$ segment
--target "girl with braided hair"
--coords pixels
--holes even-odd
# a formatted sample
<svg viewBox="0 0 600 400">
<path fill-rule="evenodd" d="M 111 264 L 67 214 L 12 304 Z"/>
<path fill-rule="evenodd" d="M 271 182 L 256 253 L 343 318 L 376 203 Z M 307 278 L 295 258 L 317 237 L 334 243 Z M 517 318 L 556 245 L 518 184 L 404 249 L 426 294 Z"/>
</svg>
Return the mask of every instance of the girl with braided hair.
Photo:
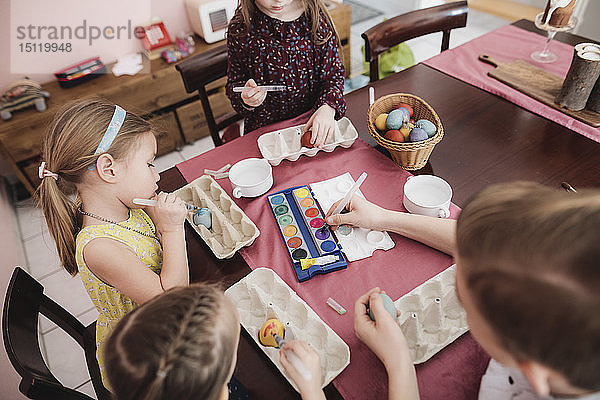
<svg viewBox="0 0 600 400">
<path fill-rule="evenodd" d="M 231 301 L 214 285 L 194 284 L 189 286 L 170 290 L 139 307 L 121 319 L 107 340 L 104 353 L 106 373 L 111 388 L 117 400 L 143 399 L 148 400 L 176 399 L 181 400 L 201 399 L 206 400 L 241 400 L 250 398 L 244 387 L 232 377 L 235 366 L 240 332 L 240 324 L 237 310 Z M 283 346 L 284 351 L 280 352 L 281 361 L 288 374 L 296 383 L 304 400 L 325 400 L 320 380 L 315 378 L 306 382 L 287 360 L 285 351 L 293 351 L 304 363 L 314 377 L 321 376 L 319 356 L 311 347 L 300 341 L 290 341 Z"/>
</svg>

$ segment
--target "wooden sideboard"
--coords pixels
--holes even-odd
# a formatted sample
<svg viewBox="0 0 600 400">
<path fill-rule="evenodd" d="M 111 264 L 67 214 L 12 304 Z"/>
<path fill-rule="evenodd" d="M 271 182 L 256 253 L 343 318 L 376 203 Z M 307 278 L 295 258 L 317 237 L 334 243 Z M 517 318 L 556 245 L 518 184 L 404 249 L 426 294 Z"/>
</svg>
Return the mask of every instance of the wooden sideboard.
<svg viewBox="0 0 600 400">
<path fill-rule="evenodd" d="M 41 143 L 47 126 L 58 109 L 67 102 L 74 99 L 96 95 L 117 103 L 126 109 L 150 120 L 157 129 L 158 155 L 168 153 L 209 134 L 204 115 L 197 95 L 186 93 L 180 76 L 173 64 L 169 65 L 161 59 L 151 61 L 145 60 L 143 70 L 136 75 L 116 77 L 110 73 L 68 89 L 61 88 L 55 81 L 43 85 L 43 89 L 49 92 L 51 97 L 47 101 L 47 111 L 37 112 L 33 107 L 15 112 L 10 120 L 0 122 L 0 152 L 27 190 L 32 194 L 39 183 L 37 168 L 40 162 L 41 152 Z M 333 4 L 329 11 L 338 31 L 342 45 L 342 55 L 347 76 L 350 74 L 350 6 L 343 4 Z M 224 92 L 225 78 L 208 86 L 209 98 L 216 118 L 233 110 Z M 205 51 L 222 43 L 207 44 L 202 39 L 196 38 L 196 53 Z M 107 65 L 109 72 L 113 65 Z"/>
</svg>

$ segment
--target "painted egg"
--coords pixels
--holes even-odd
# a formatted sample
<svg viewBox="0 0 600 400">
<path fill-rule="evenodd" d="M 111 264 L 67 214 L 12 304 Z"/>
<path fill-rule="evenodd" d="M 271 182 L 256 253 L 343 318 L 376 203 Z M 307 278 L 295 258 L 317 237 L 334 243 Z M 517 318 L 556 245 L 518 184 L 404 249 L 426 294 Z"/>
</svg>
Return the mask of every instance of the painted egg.
<svg viewBox="0 0 600 400">
<path fill-rule="evenodd" d="M 285 327 L 282 322 L 277 319 L 273 318 L 274 319 L 268 319 L 262 326 L 259 331 L 259 342 L 265 346 L 278 347 L 273 335 L 276 334 L 282 338 L 284 338 L 285 334 Z"/>
<path fill-rule="evenodd" d="M 404 108 L 400 108 L 390 112 L 385 122 L 387 129 L 400 129 L 402 126 L 406 117 L 407 122 L 410 117 L 408 110 Z"/>
<path fill-rule="evenodd" d="M 389 140 L 397 142 L 403 142 L 405 141 L 405 137 L 401 130 L 389 130 L 385 133 L 384 137 Z"/>
<path fill-rule="evenodd" d="M 196 226 L 200 225 L 204 225 L 207 229 L 211 229 L 212 225 L 212 214 L 209 208 L 201 208 L 194 213 L 193 218 L 193 222 Z"/>
<path fill-rule="evenodd" d="M 415 126 L 424 130 L 427 134 L 429 138 L 433 137 L 436 134 L 437 130 L 436 126 L 430 121 L 425 119 L 419 119 L 415 124 Z"/>
<path fill-rule="evenodd" d="M 301 146 L 304 147 L 309 148 L 313 148 L 314 146 L 315 145 L 311 143 L 312 132 L 313 131 L 309 130 L 302 135 L 301 140 Z"/>
<path fill-rule="evenodd" d="M 386 127 L 386 120 L 388 115 L 387 113 L 383 113 L 378 115 L 375 121 L 375 125 L 377 129 L 381 131 L 385 131 Z"/>
<path fill-rule="evenodd" d="M 412 128 L 410 125 L 406 125 L 401 128 L 400 131 L 403 135 L 404 137 L 404 141 L 409 141 L 409 135 Z"/>
<path fill-rule="evenodd" d="M 400 103 L 394 108 L 405 108 L 409 111 L 410 117 L 412 117 L 414 112 L 413 107 L 408 104 L 404 103 Z"/>
<path fill-rule="evenodd" d="M 397 319 L 397 314 L 396 309 L 394 303 L 390 297 L 386 294 L 382 293 L 380 293 L 380 295 L 382 299 L 384 307 L 389 314 L 391 315 L 395 322 Z M 371 320 L 375 321 L 375 317 L 370 308 L 369 308 L 368 312 L 371 319 Z"/>
<path fill-rule="evenodd" d="M 409 135 L 409 140 L 412 142 L 416 142 L 425 140 L 429 138 L 426 131 L 421 128 L 416 127 L 411 130 L 411 131 Z"/>
</svg>

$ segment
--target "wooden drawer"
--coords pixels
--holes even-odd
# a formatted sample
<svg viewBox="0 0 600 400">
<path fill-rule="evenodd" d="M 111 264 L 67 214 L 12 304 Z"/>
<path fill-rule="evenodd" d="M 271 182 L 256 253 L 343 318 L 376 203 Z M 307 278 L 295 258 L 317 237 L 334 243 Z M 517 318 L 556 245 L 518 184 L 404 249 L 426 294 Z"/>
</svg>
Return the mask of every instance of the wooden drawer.
<svg viewBox="0 0 600 400">
<path fill-rule="evenodd" d="M 157 145 L 157 156 L 163 155 L 181 148 L 184 144 L 184 140 L 179 130 L 175 116 L 173 112 L 169 112 L 156 117 L 155 117 L 150 120 L 156 133 Z"/>
<path fill-rule="evenodd" d="M 180 122 L 183 135 L 186 143 L 191 143 L 201 138 L 210 135 L 209 131 L 204 113 L 200 100 L 181 107 L 176 110 Z M 215 119 L 233 111 L 231 104 L 225 93 L 224 89 L 223 89 L 209 96 L 209 100 Z"/>
</svg>

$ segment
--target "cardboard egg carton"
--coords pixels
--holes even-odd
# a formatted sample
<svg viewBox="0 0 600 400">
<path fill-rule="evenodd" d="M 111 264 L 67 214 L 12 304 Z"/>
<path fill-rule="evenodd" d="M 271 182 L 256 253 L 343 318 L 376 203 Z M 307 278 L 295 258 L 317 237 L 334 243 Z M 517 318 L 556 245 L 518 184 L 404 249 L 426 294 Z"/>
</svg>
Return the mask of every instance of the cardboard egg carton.
<svg viewBox="0 0 600 400">
<path fill-rule="evenodd" d="M 212 177 L 204 175 L 174 192 L 186 203 L 210 209 L 212 216 L 212 226 L 209 230 L 203 225 L 194 225 L 193 220 L 193 212 L 188 213 L 186 219 L 219 259 L 230 258 L 242 247 L 251 245 L 260 233 L 259 229 L 245 213 L 234 203 L 230 197 Z"/>
<path fill-rule="evenodd" d="M 466 314 L 459 302 L 455 290 L 455 283 L 456 265 L 453 265 L 414 289 L 394 302 L 396 309 L 400 311 L 398 322 L 408 342 L 412 358 L 415 364 L 423 363 L 452 342 L 468 330 Z"/>
<path fill-rule="evenodd" d="M 332 152 L 338 145 L 346 148 L 352 145 L 358 136 L 358 132 L 352 124 L 349 119 L 345 117 L 337 121 L 333 136 L 329 138 L 322 149 L 316 147 L 310 148 L 301 146 L 301 138 L 304 125 L 300 125 L 264 134 L 259 137 L 258 142 L 259 149 L 262 155 L 271 165 L 275 166 L 279 165 L 282 160 L 286 159 L 292 161 L 296 161 L 300 156 L 304 154 L 310 157 L 316 155 L 318 151 L 323 150 L 327 152 Z"/>
<path fill-rule="evenodd" d="M 393 248 L 395 244 L 387 232 L 375 231 L 363 228 L 346 226 L 340 226 L 335 232 L 337 238 L 348 261 L 354 261 L 372 256 L 373 252 L 378 249 L 387 250 Z M 350 173 L 346 172 L 345 174 L 323 181 L 310 184 L 310 187 L 325 214 L 335 202 L 343 198 L 355 182 Z M 364 198 L 364 195 L 358 190 L 355 194 Z"/>
<path fill-rule="evenodd" d="M 302 340 L 310 344 L 319 355 L 321 362 L 321 382 L 323 387 L 330 383 L 350 362 L 350 351 L 348 346 L 275 272 L 268 268 L 257 268 L 224 292 L 237 307 L 242 325 L 263 351 L 271 360 L 297 391 L 296 385 L 285 373 L 280 361 L 279 349 L 272 347 L 263 346 L 258 339 L 260 329 L 264 322 L 271 318 L 278 318 L 285 326 L 285 340 L 294 339 Z"/>
</svg>

